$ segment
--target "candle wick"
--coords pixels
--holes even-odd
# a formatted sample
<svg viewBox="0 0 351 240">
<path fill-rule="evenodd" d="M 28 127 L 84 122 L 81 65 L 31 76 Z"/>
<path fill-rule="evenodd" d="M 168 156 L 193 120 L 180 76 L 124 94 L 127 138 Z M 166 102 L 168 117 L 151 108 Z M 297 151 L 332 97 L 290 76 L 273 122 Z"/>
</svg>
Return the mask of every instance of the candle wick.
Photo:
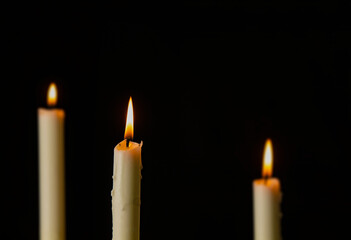
<svg viewBox="0 0 351 240">
<path fill-rule="evenodd" d="M 266 185 L 268 181 L 268 177 L 269 178 L 266 174 L 263 178 L 264 180 L 264 184 Z"/>
<path fill-rule="evenodd" d="M 49 109 L 55 109 L 56 107 L 56 105 L 52 104 L 48 104 L 46 108 Z"/>
<path fill-rule="evenodd" d="M 129 138 L 126 138 L 126 146 L 128 149 L 130 140 Z"/>
</svg>

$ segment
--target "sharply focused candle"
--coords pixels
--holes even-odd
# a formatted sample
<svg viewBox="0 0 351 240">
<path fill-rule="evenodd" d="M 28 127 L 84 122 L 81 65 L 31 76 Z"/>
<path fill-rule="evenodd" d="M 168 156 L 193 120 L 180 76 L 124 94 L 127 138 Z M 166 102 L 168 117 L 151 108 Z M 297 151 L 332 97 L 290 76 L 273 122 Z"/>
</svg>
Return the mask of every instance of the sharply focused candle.
<svg viewBox="0 0 351 240">
<path fill-rule="evenodd" d="M 39 108 L 38 111 L 39 159 L 39 202 L 40 240 L 65 240 L 65 211 L 64 168 L 64 123 L 65 113 L 63 109 L 55 108 L 57 100 L 57 90 L 56 86 L 53 82 L 49 87 L 47 97 L 48 108 Z"/>
<path fill-rule="evenodd" d="M 281 234 L 280 223 L 281 217 L 280 206 L 282 195 L 280 191 L 280 183 L 279 179 L 272 177 L 273 161 L 273 149 L 271 140 L 267 139 L 264 150 L 263 162 L 262 175 L 263 178 L 254 180 L 253 185 L 253 197 L 254 219 L 254 240 L 282 240 Z"/>
<path fill-rule="evenodd" d="M 141 152 L 142 142 L 139 144 L 131 141 L 133 138 L 133 111 L 132 100 L 130 97 L 128 108 L 124 140 L 117 145 L 114 149 L 113 189 L 111 193 L 112 197 L 113 236 L 113 240 L 139 240 L 140 218 L 140 211 L 141 171 L 142 167 L 141 158 Z"/>
</svg>

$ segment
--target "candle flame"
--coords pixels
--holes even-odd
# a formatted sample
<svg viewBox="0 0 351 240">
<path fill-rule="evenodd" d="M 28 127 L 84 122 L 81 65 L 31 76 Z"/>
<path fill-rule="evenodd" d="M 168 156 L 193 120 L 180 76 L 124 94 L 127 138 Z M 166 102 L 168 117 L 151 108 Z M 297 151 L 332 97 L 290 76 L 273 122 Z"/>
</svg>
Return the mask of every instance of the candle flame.
<svg viewBox="0 0 351 240">
<path fill-rule="evenodd" d="M 124 138 L 127 139 L 133 139 L 133 130 L 134 132 L 133 125 L 133 108 L 132 99 L 130 96 L 128 107 L 127 117 L 126 120 L 126 124 Z"/>
<path fill-rule="evenodd" d="M 266 141 L 264 149 L 263 162 L 262 176 L 265 177 L 270 177 L 272 176 L 273 168 L 273 150 L 272 143 L 271 139 L 268 138 Z"/>
<path fill-rule="evenodd" d="M 56 105 L 57 101 L 57 88 L 55 84 L 56 83 L 51 83 L 48 89 L 47 96 L 47 102 L 48 106 L 51 106 L 52 107 Z"/>
</svg>

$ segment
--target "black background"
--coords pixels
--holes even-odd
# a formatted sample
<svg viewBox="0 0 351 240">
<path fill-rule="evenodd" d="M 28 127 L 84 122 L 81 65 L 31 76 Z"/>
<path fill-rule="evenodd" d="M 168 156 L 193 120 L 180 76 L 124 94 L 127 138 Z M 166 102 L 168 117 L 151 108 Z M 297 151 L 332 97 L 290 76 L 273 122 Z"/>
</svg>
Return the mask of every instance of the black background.
<svg viewBox="0 0 351 240">
<path fill-rule="evenodd" d="M 348 5 L 323 1 L 263 1 L 212 1 L 208 0 L 182 3 L 149 1 L 108 4 L 35 4 L 11 6 L 10 11 L 6 11 L 3 32 L 5 59 L 1 91 L 2 98 L 3 138 L 2 166 L 5 230 L 5 239 L 38 239 L 37 107 L 45 106 L 47 86 L 53 81 L 58 84 L 59 106 L 66 110 L 66 169 L 67 239 L 112 239 L 111 203 L 113 148 L 123 137 L 128 98 L 133 97 L 135 120 L 135 142 L 144 141 L 142 156 L 143 166 L 141 218 L 141 239 L 253 239 L 252 226 L 252 180 L 260 177 L 264 142 L 268 136 L 274 141 L 274 175 L 281 180 L 283 196 L 282 239 L 335 239 L 344 235 L 349 224 L 350 204 L 349 192 L 350 130 L 350 26 L 347 21 Z"/>
</svg>

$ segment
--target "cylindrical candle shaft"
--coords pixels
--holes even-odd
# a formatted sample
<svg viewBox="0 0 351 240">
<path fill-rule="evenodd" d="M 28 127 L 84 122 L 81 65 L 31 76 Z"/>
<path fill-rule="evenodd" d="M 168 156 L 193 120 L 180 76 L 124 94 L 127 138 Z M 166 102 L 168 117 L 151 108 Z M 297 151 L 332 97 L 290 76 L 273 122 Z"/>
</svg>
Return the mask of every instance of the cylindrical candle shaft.
<svg viewBox="0 0 351 240">
<path fill-rule="evenodd" d="M 142 143 L 140 144 L 133 142 L 129 142 L 128 148 L 126 145 L 126 140 L 124 140 L 115 147 L 114 152 L 113 188 L 111 193 L 112 197 L 113 234 L 113 240 L 139 240 L 140 218 L 140 206 L 141 176 L 141 170 L 142 166 L 141 159 L 141 149 Z"/>
<path fill-rule="evenodd" d="M 63 109 L 49 109 L 39 108 L 38 111 L 39 159 L 39 206 L 40 236 L 40 240 L 65 240 L 65 192 L 64 188 L 65 184 L 64 177 L 64 113 Z"/>
<path fill-rule="evenodd" d="M 262 178 L 254 181 L 253 184 L 253 192 L 254 224 L 254 240 L 281 240 L 280 219 L 281 219 L 280 204 L 281 200 L 280 183 L 277 178 L 270 178 L 266 179 Z"/>
</svg>

